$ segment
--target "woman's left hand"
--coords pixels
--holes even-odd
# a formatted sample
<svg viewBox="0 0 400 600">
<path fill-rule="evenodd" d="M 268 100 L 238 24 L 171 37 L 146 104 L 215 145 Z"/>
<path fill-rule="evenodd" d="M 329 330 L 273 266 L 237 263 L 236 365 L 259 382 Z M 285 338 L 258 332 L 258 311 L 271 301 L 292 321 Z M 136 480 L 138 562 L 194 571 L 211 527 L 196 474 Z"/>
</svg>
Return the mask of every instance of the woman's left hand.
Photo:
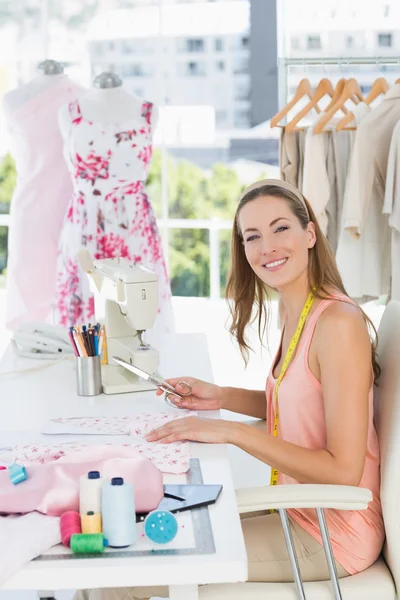
<svg viewBox="0 0 400 600">
<path fill-rule="evenodd" d="M 186 417 L 174 420 L 151 432 L 146 436 L 146 440 L 150 442 L 161 441 L 165 443 L 180 441 L 194 441 L 206 443 L 232 443 L 234 432 L 235 422 L 213 419 L 207 419 L 195 417 Z"/>
</svg>

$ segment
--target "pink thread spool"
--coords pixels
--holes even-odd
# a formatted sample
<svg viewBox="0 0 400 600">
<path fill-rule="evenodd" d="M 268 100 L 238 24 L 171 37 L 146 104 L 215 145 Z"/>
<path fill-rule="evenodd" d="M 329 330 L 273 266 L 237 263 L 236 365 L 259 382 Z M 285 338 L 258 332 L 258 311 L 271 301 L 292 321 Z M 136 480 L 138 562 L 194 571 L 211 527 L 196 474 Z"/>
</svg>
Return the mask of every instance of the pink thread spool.
<svg viewBox="0 0 400 600">
<path fill-rule="evenodd" d="M 65 546 L 70 546 L 70 540 L 73 534 L 80 534 L 82 530 L 81 529 L 81 523 L 80 514 L 75 511 L 67 511 L 61 515 L 60 522 L 60 527 L 62 542 Z"/>
</svg>

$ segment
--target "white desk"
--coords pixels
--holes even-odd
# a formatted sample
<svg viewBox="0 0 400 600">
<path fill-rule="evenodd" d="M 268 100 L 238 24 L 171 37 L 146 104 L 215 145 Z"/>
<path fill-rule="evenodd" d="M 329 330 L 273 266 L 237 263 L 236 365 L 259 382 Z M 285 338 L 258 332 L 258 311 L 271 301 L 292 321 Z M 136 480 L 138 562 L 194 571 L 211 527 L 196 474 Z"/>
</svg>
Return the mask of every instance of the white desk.
<svg viewBox="0 0 400 600">
<path fill-rule="evenodd" d="M 198 596 L 198 585 L 209 583 L 244 582 L 247 578 L 247 559 L 236 502 L 226 447 L 221 445 L 192 444 L 192 456 L 200 459 L 204 483 L 223 484 L 223 491 L 216 504 L 209 509 L 216 550 L 215 554 L 203 554 L 184 556 L 152 556 L 111 559 L 103 558 L 66 561 L 44 561 L 32 562 L 9 580 L 1 590 L 46 590 L 158 585 L 169 585 L 170 598 L 174 600 L 196 600 Z M 0 364 L 0 397 L 1 430 L 18 430 L 38 427 L 49 418 L 60 416 L 88 416 L 129 414 L 135 412 L 170 412 L 174 411 L 152 392 L 116 395 L 103 395 L 90 399 L 77 396 L 75 390 L 75 375 L 72 362 L 64 361 L 47 369 L 16 375 L 1 375 L 6 372 L 40 363 L 16 358 L 9 346 Z M 198 334 L 176 334 L 165 339 L 160 349 L 161 355 L 160 373 L 167 377 L 190 375 L 212 381 L 212 372 L 205 336 Z M 218 413 L 208 413 L 203 416 L 218 418 Z"/>
</svg>

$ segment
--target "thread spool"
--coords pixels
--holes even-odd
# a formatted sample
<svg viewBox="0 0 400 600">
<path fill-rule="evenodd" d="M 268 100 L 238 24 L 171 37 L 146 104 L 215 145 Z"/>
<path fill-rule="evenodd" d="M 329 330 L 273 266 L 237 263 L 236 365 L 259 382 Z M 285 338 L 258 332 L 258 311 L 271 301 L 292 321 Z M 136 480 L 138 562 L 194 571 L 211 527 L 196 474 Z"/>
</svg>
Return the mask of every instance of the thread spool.
<svg viewBox="0 0 400 600">
<path fill-rule="evenodd" d="M 95 513 L 92 511 L 88 511 L 87 514 L 82 514 L 81 517 L 82 534 L 93 534 L 102 533 L 102 519 L 100 513 Z"/>
<path fill-rule="evenodd" d="M 61 515 L 60 522 L 60 530 L 61 534 L 62 542 L 65 546 L 69 546 L 72 535 L 81 533 L 81 519 L 80 514 L 76 511 L 67 511 Z"/>
<path fill-rule="evenodd" d="M 109 482 L 104 482 L 102 490 L 102 512 L 103 532 L 108 541 L 109 545 L 115 547 L 125 547 L 134 544 L 136 540 L 136 521 L 134 497 L 134 491 L 132 486 L 124 481 L 122 477 L 115 477 Z"/>
<path fill-rule="evenodd" d="M 96 554 L 104 552 L 104 547 L 108 545 L 108 543 L 103 534 L 75 534 L 71 536 L 70 544 L 73 554 L 91 554 L 96 553 Z"/>
<path fill-rule="evenodd" d="M 80 511 L 80 515 L 86 515 L 89 511 L 93 511 L 93 513 L 101 513 L 102 486 L 105 480 L 100 475 L 99 471 L 91 471 L 87 475 L 80 476 L 80 493 L 79 497 Z"/>
<path fill-rule="evenodd" d="M 146 518 L 144 524 L 144 532 L 150 541 L 160 544 L 164 544 L 170 542 L 176 537 L 178 530 L 178 525 L 176 517 L 170 511 L 163 511 L 155 510 L 150 512 Z"/>
</svg>

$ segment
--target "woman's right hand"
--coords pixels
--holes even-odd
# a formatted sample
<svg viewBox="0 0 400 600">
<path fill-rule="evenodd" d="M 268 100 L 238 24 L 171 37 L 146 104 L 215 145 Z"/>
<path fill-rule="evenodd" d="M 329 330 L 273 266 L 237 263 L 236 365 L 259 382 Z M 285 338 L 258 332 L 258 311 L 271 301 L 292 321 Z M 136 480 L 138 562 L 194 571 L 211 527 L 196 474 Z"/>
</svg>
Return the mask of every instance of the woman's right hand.
<svg viewBox="0 0 400 600">
<path fill-rule="evenodd" d="M 179 383 L 184 382 L 191 386 L 192 392 L 190 396 L 181 397 L 171 394 L 167 397 L 176 407 L 192 410 L 218 410 L 224 407 L 222 405 L 223 392 L 222 387 L 190 377 L 180 377 L 165 380 L 167 383 L 176 389 L 177 393 L 185 393 L 188 391 L 187 386 L 180 386 Z M 164 394 L 163 390 L 159 389 L 156 392 L 158 396 Z"/>
</svg>

